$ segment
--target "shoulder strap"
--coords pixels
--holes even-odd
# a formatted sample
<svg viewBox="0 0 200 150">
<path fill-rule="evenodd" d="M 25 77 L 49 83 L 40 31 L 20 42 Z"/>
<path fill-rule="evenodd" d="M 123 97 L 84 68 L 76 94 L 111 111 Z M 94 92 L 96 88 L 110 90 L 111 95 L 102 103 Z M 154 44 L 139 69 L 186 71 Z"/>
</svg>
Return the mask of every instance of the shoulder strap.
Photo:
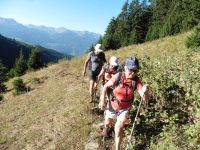
<svg viewBox="0 0 200 150">
<path fill-rule="evenodd" d="M 105 67 L 105 72 L 108 73 L 109 71 L 109 64 L 106 64 Z"/>
<path fill-rule="evenodd" d="M 110 88 L 108 88 L 108 92 L 107 93 L 109 100 L 116 100 L 116 98 L 114 94 L 113 95 L 113 90 L 118 86 L 121 80 L 122 76 L 122 72 L 119 72 L 119 74 L 116 81 L 114 83 L 112 87 Z"/>
<path fill-rule="evenodd" d="M 112 87 L 113 90 L 116 86 L 118 86 L 121 81 L 122 76 L 122 72 L 119 72 L 119 74 L 116 81 L 115 82 Z"/>
<path fill-rule="evenodd" d="M 137 87 L 137 83 L 139 79 L 137 75 L 133 80 L 132 83 L 133 90 L 135 91 Z"/>
<path fill-rule="evenodd" d="M 95 55 L 94 51 L 91 51 L 91 56 L 94 56 Z"/>
<path fill-rule="evenodd" d="M 123 72 L 124 70 L 124 65 L 122 64 L 118 66 L 117 71 L 118 72 Z"/>
</svg>

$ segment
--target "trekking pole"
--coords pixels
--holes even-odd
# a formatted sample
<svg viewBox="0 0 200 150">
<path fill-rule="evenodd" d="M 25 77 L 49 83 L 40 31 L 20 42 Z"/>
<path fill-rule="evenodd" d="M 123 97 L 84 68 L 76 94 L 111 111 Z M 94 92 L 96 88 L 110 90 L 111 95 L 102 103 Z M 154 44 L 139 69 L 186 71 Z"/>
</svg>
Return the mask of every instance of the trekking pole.
<svg viewBox="0 0 200 150">
<path fill-rule="evenodd" d="M 142 97 L 138 108 L 137 111 L 133 124 L 130 136 L 129 137 L 128 142 L 126 146 L 126 150 L 128 150 L 129 145 L 131 141 L 131 139 L 133 132 L 136 120 L 140 110 L 142 102 L 143 102 L 143 97 Z"/>
</svg>

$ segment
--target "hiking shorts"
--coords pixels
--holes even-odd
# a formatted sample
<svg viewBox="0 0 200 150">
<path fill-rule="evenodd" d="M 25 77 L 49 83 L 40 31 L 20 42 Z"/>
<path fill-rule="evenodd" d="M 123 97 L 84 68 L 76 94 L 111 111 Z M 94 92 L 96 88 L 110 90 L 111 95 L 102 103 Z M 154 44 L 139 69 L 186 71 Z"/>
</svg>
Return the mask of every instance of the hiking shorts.
<svg viewBox="0 0 200 150">
<path fill-rule="evenodd" d="M 94 71 L 90 70 L 89 75 L 90 80 L 92 80 L 96 82 L 99 74 L 101 70 L 98 70 Z"/>
<path fill-rule="evenodd" d="M 130 113 L 130 108 L 127 108 L 119 110 L 110 109 L 107 107 L 105 111 L 105 117 L 107 118 L 116 119 L 120 121 L 125 119 L 123 118 L 128 118 L 128 117 Z"/>
</svg>

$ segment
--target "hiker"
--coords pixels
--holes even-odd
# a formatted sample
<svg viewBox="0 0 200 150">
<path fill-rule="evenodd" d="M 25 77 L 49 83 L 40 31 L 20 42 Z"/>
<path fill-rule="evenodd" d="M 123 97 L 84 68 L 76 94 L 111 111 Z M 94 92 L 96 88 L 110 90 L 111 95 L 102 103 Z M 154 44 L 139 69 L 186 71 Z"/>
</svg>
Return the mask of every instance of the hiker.
<svg viewBox="0 0 200 150">
<path fill-rule="evenodd" d="M 87 68 L 89 62 L 89 73 L 90 85 L 89 89 L 90 95 L 90 101 L 88 102 L 94 102 L 96 97 L 96 92 L 95 85 L 96 87 L 97 78 L 102 68 L 102 67 L 106 61 L 105 54 L 104 54 L 102 45 L 98 43 L 98 44 L 95 45 L 94 50 L 89 53 L 85 62 L 84 65 L 83 75 L 85 76 L 86 72 L 86 68 Z"/>
<path fill-rule="evenodd" d="M 107 63 L 103 66 L 99 75 L 98 76 L 97 82 L 95 88 L 97 88 L 100 81 L 103 79 L 102 85 L 103 85 L 111 79 L 111 77 L 119 71 L 119 63 L 118 59 L 120 59 L 114 56 L 113 55 L 110 59 L 109 63 Z"/>
<path fill-rule="evenodd" d="M 120 145 L 122 141 L 123 131 L 124 126 L 128 118 L 127 118 L 132 105 L 134 91 L 136 90 L 143 99 L 144 100 L 148 100 L 149 96 L 148 91 L 149 90 L 148 85 L 143 85 L 137 75 L 137 74 L 139 70 L 139 63 L 137 58 L 135 57 L 128 57 L 125 62 L 124 71 L 120 72 L 116 74 L 104 85 L 100 99 L 99 108 L 100 106 L 101 110 L 105 110 L 105 117 L 104 128 L 102 134 L 106 137 L 108 133 L 108 128 L 111 123 L 116 119 L 115 128 L 115 144 L 116 150 L 120 150 Z M 111 88 L 113 89 L 108 93 L 109 97 L 109 100 L 106 104 L 106 97 L 105 99 L 106 94 L 110 87 Z"/>
</svg>

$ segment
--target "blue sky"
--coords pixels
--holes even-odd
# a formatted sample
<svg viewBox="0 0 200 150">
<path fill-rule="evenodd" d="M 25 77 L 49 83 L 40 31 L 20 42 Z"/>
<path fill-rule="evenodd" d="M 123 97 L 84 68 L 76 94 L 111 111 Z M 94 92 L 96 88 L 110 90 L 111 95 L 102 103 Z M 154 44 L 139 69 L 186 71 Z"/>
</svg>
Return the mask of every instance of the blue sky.
<svg viewBox="0 0 200 150">
<path fill-rule="evenodd" d="M 64 27 L 71 30 L 82 31 L 89 31 L 102 34 L 103 35 L 109 22 L 112 17 L 116 17 L 121 11 L 122 7 L 126 0 L 0 0 L 0 17 L 9 18 L 13 18 L 18 22 L 23 24 L 44 25 L 50 27 Z"/>
</svg>

